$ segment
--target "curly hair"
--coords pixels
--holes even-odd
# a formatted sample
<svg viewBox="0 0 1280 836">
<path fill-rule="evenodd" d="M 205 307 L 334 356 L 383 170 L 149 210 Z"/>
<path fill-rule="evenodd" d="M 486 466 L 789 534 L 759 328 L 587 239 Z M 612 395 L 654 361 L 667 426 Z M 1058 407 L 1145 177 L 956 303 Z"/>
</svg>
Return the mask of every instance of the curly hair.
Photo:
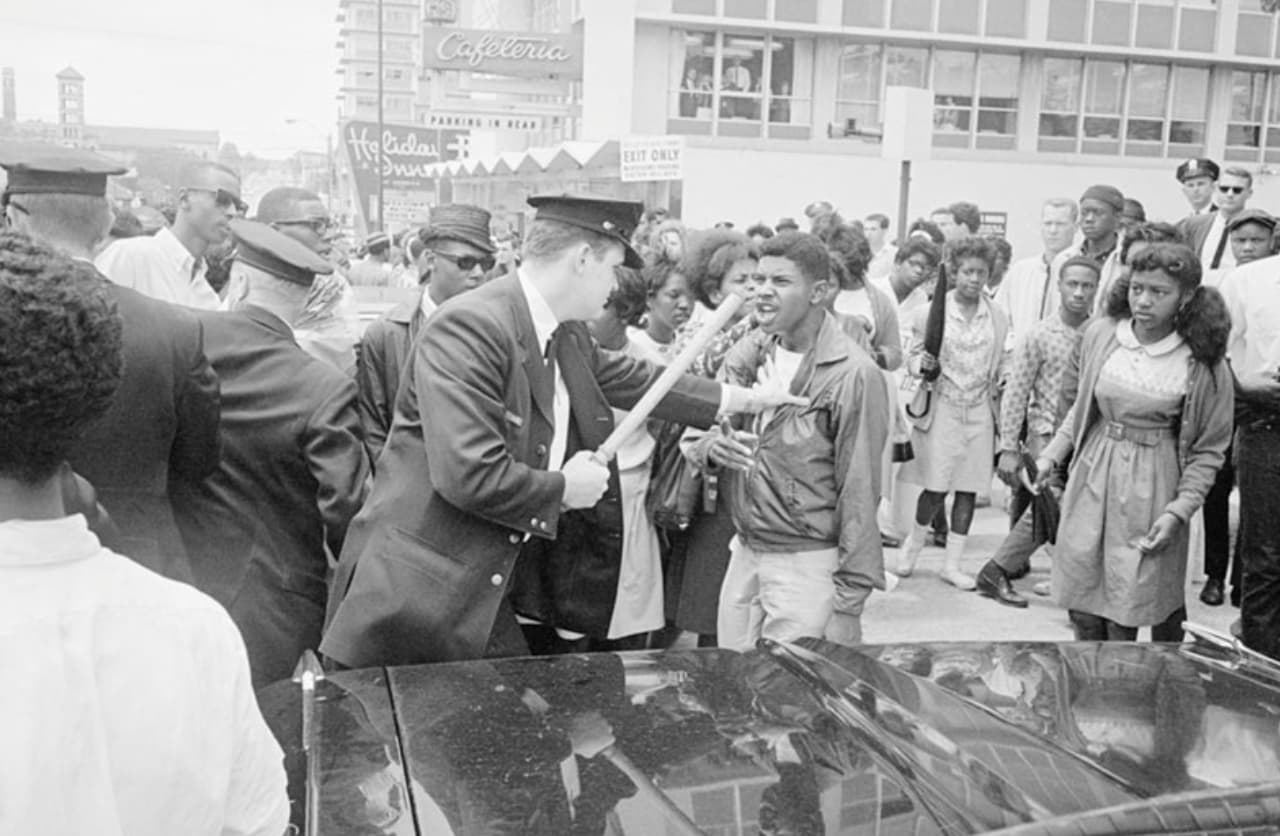
<svg viewBox="0 0 1280 836">
<path fill-rule="evenodd" d="M 616 285 L 605 302 L 605 308 L 611 311 L 624 326 L 639 327 L 648 306 L 649 286 L 647 281 L 640 271 L 619 265 L 615 270 Z"/>
<path fill-rule="evenodd" d="M 1202 273 L 1200 261 L 1192 249 L 1181 243 L 1160 242 L 1143 249 L 1133 258 L 1133 272 L 1161 272 L 1175 282 L 1183 293 L 1191 291 L 1190 298 L 1182 305 L 1175 318 L 1175 329 L 1187 343 L 1195 360 L 1210 366 L 1215 365 L 1225 357 L 1231 326 L 1231 318 L 1223 298 L 1217 290 L 1201 284 Z M 1116 280 L 1116 288 L 1107 299 L 1106 316 L 1115 319 L 1129 318 L 1132 314 L 1128 297 L 1129 277 Z"/>
<path fill-rule="evenodd" d="M 696 299 L 709 309 L 716 306 L 713 297 L 719 290 L 724 279 L 734 264 L 745 259 L 759 260 L 759 250 L 745 234 L 729 229 L 712 229 L 691 233 L 686 240 L 685 253 L 677 269 L 686 279 Z"/>
<path fill-rule="evenodd" d="M 918 218 L 908 227 L 907 236 L 908 239 L 915 237 L 917 233 L 921 233 L 936 245 L 941 246 L 946 241 L 945 236 L 937 225 L 926 219 L 922 218 Z"/>
<path fill-rule="evenodd" d="M 960 201 L 952 204 L 945 210 L 950 212 L 956 224 L 966 227 L 971 235 L 978 234 L 981 224 L 981 211 L 976 204 L 965 201 Z"/>
<path fill-rule="evenodd" d="M 865 283 L 866 271 L 872 257 L 869 243 L 863 232 L 856 227 L 846 224 L 826 226 L 819 238 L 826 244 L 831 260 L 833 272 L 841 289 L 850 290 L 859 288 Z"/>
<path fill-rule="evenodd" d="M 906 239 L 897 250 L 894 258 L 895 264 L 901 264 L 917 254 L 925 255 L 931 265 L 936 267 L 941 261 L 941 252 L 937 244 L 927 238 L 917 236 Z"/>
<path fill-rule="evenodd" d="M 53 476 L 85 429 L 105 412 L 114 397 L 123 369 L 121 346 L 122 323 L 106 284 L 91 266 L 73 261 L 17 232 L 4 232 L 0 234 L 0 440 L 0 474 L 34 486 Z"/>
<path fill-rule="evenodd" d="M 952 271 L 958 272 L 961 261 L 968 258 L 979 258 L 987 264 L 989 270 L 993 270 L 997 256 L 997 249 L 988 238 L 977 236 L 967 236 L 948 243 L 945 249 L 946 262 Z"/>
<path fill-rule="evenodd" d="M 1154 243 L 1167 242 L 1180 242 L 1180 237 L 1178 231 L 1173 225 L 1161 222 L 1143 222 L 1130 226 L 1124 233 L 1120 251 L 1120 259 L 1122 264 L 1128 264 L 1129 253 L 1132 245 L 1138 242 Z"/>
</svg>

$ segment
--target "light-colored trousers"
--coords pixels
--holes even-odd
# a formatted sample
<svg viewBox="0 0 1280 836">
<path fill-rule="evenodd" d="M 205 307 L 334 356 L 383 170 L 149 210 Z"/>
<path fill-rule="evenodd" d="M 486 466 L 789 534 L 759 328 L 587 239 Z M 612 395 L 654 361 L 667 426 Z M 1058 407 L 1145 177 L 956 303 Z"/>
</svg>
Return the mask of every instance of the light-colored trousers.
<svg viewBox="0 0 1280 836">
<path fill-rule="evenodd" d="M 735 536 L 730 543 L 731 557 L 721 589 L 717 621 L 718 645 L 723 648 L 744 651 L 752 649 L 761 637 L 783 642 L 806 636 L 822 638 L 833 609 L 835 588 L 833 574 L 838 567 L 839 557 L 837 548 L 789 553 L 756 552 Z"/>
</svg>

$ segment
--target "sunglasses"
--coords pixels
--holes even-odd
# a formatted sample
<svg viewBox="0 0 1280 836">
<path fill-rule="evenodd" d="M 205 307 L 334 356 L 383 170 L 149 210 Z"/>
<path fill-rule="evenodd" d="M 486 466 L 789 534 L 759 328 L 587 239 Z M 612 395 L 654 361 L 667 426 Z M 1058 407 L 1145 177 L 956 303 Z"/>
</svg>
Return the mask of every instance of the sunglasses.
<svg viewBox="0 0 1280 836">
<path fill-rule="evenodd" d="M 1229 186 L 1219 185 L 1217 188 L 1220 193 L 1227 194 L 1241 194 L 1245 191 L 1247 187 L 1237 186 Z"/>
<path fill-rule="evenodd" d="M 248 204 L 241 200 L 238 196 L 224 189 L 211 189 L 195 187 L 186 187 L 183 191 L 192 192 L 200 192 L 213 195 L 216 207 L 223 210 L 232 209 L 242 214 L 248 210 Z"/>
<path fill-rule="evenodd" d="M 294 219 L 281 220 L 273 222 L 272 226 L 284 226 L 288 225 L 305 226 L 309 227 L 315 234 L 323 236 L 335 227 L 331 219 L 326 217 L 316 217 L 318 218 Z"/>
<path fill-rule="evenodd" d="M 468 255 L 459 256 L 432 250 L 433 254 L 451 262 L 463 272 L 470 272 L 478 266 L 485 272 L 492 270 L 496 263 L 495 257 L 490 255 L 479 257 Z"/>
</svg>

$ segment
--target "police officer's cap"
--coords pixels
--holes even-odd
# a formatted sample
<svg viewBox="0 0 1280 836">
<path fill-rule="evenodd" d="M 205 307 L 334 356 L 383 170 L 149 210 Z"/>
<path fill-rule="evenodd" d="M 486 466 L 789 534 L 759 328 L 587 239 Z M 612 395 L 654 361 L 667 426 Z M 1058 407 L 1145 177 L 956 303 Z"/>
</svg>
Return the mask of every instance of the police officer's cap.
<svg viewBox="0 0 1280 836">
<path fill-rule="evenodd" d="M 28 194 L 69 194 L 102 197 L 106 194 L 107 177 L 125 174 L 127 169 L 116 161 L 89 151 L 40 143 L 0 143 L 0 165 L 7 173 L 6 193 L 11 195 Z"/>
<path fill-rule="evenodd" d="M 553 221 L 591 231 L 617 241 L 624 247 L 624 266 L 637 269 L 643 267 L 643 260 L 631 246 L 630 239 L 644 212 L 642 203 L 572 195 L 544 195 L 530 197 L 527 202 L 536 209 L 535 220 Z"/>
<path fill-rule="evenodd" d="M 237 244 L 236 259 L 275 277 L 299 285 L 310 286 L 317 274 L 326 275 L 333 272 L 333 266 L 318 254 L 299 242 L 265 224 L 242 219 L 232 219 L 231 228 Z"/>
<path fill-rule="evenodd" d="M 1205 177 L 1215 181 L 1219 178 L 1220 167 L 1213 160 L 1206 158 L 1190 158 L 1181 163 L 1176 170 L 1176 177 L 1180 183 L 1192 178 Z"/>
</svg>

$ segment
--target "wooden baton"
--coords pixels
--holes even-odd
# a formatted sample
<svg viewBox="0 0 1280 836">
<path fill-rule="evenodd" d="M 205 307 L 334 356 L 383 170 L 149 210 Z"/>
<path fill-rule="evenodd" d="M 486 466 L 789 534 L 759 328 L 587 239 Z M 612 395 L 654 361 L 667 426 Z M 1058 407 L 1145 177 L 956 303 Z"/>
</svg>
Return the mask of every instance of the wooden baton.
<svg viewBox="0 0 1280 836">
<path fill-rule="evenodd" d="M 685 374 L 693 363 L 745 302 L 747 297 L 732 292 L 718 306 L 682 350 L 663 371 L 658 378 L 594 453 L 593 458 L 601 464 L 605 464 L 613 458 L 625 440 L 648 419 L 655 407 L 671 390 L 679 378 Z"/>
</svg>

